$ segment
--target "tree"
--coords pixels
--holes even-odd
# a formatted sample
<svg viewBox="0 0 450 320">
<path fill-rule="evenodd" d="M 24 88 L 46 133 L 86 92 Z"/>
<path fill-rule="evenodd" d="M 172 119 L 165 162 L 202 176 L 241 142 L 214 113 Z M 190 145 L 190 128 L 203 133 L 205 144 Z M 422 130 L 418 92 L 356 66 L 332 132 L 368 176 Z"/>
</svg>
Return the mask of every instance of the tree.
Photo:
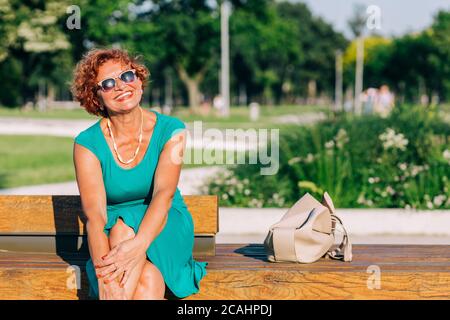
<svg viewBox="0 0 450 320">
<path fill-rule="evenodd" d="M 5 24 L 2 23 L 1 31 L 6 37 L 7 41 L 3 42 L 0 50 L 4 60 L 0 65 L 0 70 L 8 69 L 13 73 L 8 76 L 16 79 L 13 97 L 10 91 L 0 94 L 0 103 L 11 106 L 23 103 L 27 101 L 34 101 L 38 98 L 35 94 L 42 85 L 50 86 L 60 84 L 61 78 L 55 79 L 55 74 L 51 71 L 57 69 L 55 62 L 60 54 L 64 55 L 70 48 L 70 43 L 60 25 L 60 18 L 64 16 L 69 2 L 52 0 L 47 1 L 25 2 L 15 0 L 1 0 L 0 9 L 6 18 Z M 60 75 L 64 75 L 67 81 L 67 73 L 61 72 Z"/>
<path fill-rule="evenodd" d="M 296 84 L 299 88 L 298 95 L 312 95 L 308 92 L 308 84 L 313 84 L 318 90 L 331 95 L 334 89 L 335 65 L 335 52 L 337 49 L 344 50 L 347 45 L 347 41 L 343 35 L 333 29 L 332 25 L 324 21 L 322 18 L 313 16 L 309 8 L 304 3 L 298 3 L 280 2 L 277 7 L 280 15 L 282 19 L 286 19 L 296 24 L 297 34 L 293 41 L 298 44 L 303 55 L 303 59 L 295 67 L 296 71 L 292 75 L 292 82 Z"/>
</svg>

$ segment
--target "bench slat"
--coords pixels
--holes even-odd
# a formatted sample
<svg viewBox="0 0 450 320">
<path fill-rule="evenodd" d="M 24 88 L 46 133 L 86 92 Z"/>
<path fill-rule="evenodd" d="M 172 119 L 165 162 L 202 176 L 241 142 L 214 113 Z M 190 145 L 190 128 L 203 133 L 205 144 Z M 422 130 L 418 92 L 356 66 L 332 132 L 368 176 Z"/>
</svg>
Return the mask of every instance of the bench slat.
<svg viewBox="0 0 450 320">
<path fill-rule="evenodd" d="M 49 235 L 56 234 L 72 234 L 81 235 L 85 234 L 83 220 L 80 197 L 78 196 L 69 196 L 47 195 L 40 196 L 32 195 L 28 196 L 20 195 L 2 195 L 0 198 L 0 234 L 44 234 Z M 188 208 L 193 218 L 195 234 L 214 235 L 218 232 L 218 200 L 216 195 L 201 195 L 197 196 L 185 195 L 183 197 Z"/>
<path fill-rule="evenodd" d="M 254 244 L 217 244 L 216 256 L 206 256 L 194 255 L 198 261 L 208 261 L 207 274 L 200 284 L 200 292 L 187 298 L 194 299 L 450 299 L 450 247 L 439 245 L 354 245 L 354 261 L 350 263 L 324 259 L 312 264 L 278 263 L 268 263 L 263 256 L 264 249 L 262 245 Z M 83 266 L 87 256 L 72 254 L 61 256 L 30 253 L 0 252 L 0 279 L 8 279 L 0 282 L 0 299 L 85 299 L 87 295 L 87 281 Z M 80 290 L 68 290 L 65 284 L 72 279 L 71 269 L 67 269 L 70 265 L 81 266 Z M 381 289 L 369 288 L 368 283 L 372 274 L 367 272 L 367 267 L 377 265 L 381 269 Z"/>
</svg>

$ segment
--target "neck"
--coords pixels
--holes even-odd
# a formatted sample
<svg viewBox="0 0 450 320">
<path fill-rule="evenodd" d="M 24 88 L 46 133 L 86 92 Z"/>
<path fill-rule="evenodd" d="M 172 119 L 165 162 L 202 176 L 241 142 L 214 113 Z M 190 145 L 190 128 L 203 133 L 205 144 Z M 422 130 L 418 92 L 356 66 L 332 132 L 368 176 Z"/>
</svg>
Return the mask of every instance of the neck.
<svg viewBox="0 0 450 320">
<path fill-rule="evenodd" d="M 141 107 L 139 106 L 134 108 L 130 111 L 125 113 L 113 113 L 109 115 L 112 130 L 113 130 L 115 137 L 119 137 L 136 138 L 136 134 L 138 134 L 141 124 L 142 119 L 141 118 Z"/>
</svg>

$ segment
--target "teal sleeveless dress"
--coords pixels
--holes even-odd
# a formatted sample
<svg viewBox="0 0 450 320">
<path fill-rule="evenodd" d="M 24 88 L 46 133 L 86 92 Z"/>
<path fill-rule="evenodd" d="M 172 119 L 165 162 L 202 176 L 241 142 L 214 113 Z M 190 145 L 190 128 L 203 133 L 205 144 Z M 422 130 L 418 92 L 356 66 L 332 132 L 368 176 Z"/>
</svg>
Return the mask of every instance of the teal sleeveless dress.
<svg viewBox="0 0 450 320">
<path fill-rule="evenodd" d="M 83 131 L 75 138 L 75 142 L 89 149 L 98 159 L 101 165 L 107 201 L 107 222 L 103 230 L 107 235 L 120 217 L 136 234 L 150 202 L 154 187 L 153 178 L 158 162 L 159 156 L 165 144 L 177 131 L 185 128 L 185 124 L 177 118 L 152 111 L 156 114 L 157 118 L 149 145 L 143 158 L 136 167 L 128 169 L 120 167 L 114 158 L 100 127 L 100 120 L 90 127 Z M 198 292 L 200 280 L 207 274 L 206 267 L 209 262 L 199 262 L 193 259 L 194 231 L 193 219 L 186 205 L 178 188 L 177 188 L 173 198 L 172 205 L 168 212 L 168 217 L 165 227 L 146 250 L 147 258 L 160 270 L 166 285 L 176 297 L 183 298 Z M 86 266 L 86 270 L 89 283 L 89 297 L 99 298 L 98 282 L 92 260 L 88 259 Z"/>
</svg>

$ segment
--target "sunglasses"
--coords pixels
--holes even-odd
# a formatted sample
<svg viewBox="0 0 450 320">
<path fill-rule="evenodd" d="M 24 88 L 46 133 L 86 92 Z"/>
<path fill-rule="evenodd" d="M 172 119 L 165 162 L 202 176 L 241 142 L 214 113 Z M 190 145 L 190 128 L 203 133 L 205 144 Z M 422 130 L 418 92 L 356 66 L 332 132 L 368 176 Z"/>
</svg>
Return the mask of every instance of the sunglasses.
<svg viewBox="0 0 450 320">
<path fill-rule="evenodd" d="M 136 80 L 136 76 L 134 68 L 130 70 L 127 70 L 122 72 L 118 77 L 114 78 L 108 78 L 101 81 L 97 83 L 100 88 L 105 92 L 107 92 L 115 88 L 116 84 L 116 79 L 119 79 L 125 83 L 131 83 Z"/>
</svg>

